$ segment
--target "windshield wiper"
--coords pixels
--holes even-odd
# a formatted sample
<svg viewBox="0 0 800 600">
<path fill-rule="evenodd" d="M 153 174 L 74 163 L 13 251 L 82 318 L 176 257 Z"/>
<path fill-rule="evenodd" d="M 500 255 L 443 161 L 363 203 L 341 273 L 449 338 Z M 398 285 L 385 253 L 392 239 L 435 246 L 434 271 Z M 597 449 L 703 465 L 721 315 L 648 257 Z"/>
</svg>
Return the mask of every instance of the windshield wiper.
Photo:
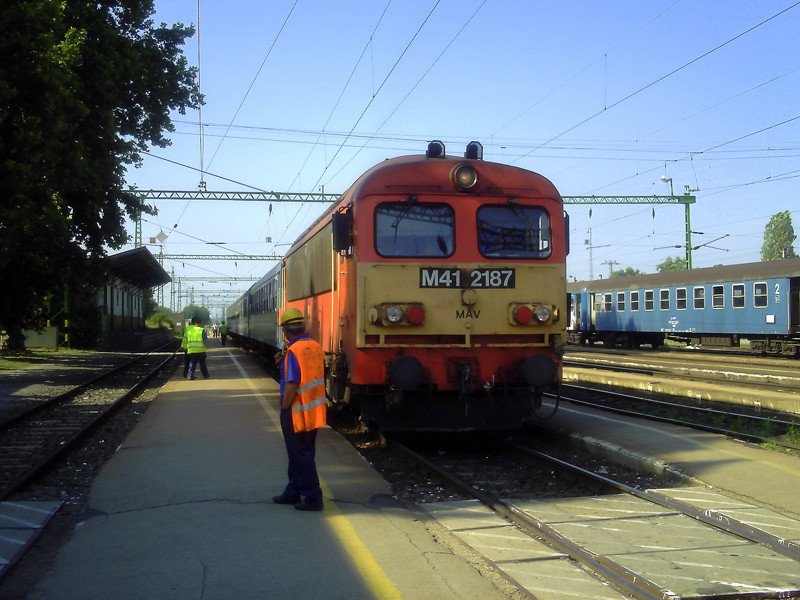
<svg viewBox="0 0 800 600">
<path fill-rule="evenodd" d="M 394 222 L 391 227 L 395 229 L 395 233 L 394 236 L 396 241 L 398 231 L 398 227 L 399 223 L 403 220 L 411 208 L 417 200 L 416 196 L 413 195 L 409 197 L 407 202 L 404 206 L 402 211 L 398 214 Z"/>
</svg>

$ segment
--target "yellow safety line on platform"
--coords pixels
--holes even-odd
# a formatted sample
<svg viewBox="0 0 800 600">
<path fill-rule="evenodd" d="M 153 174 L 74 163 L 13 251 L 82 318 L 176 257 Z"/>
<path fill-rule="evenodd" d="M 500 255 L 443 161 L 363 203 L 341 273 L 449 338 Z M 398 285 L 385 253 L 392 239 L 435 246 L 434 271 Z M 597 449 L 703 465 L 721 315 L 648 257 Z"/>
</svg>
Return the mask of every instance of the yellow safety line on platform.
<svg viewBox="0 0 800 600">
<path fill-rule="evenodd" d="M 390 579 L 361 539 L 350 521 L 339 509 L 335 503 L 331 502 L 326 505 L 323 514 L 343 547 L 362 576 L 366 584 L 377 600 L 387 600 L 402 599 L 402 595 Z M 276 410 L 258 389 L 242 366 L 228 349 L 227 353 L 255 395 L 263 408 L 276 427 L 280 428 L 279 418 Z M 324 496 L 330 498 L 334 496 L 325 482 L 320 477 L 320 483 Z"/>
</svg>

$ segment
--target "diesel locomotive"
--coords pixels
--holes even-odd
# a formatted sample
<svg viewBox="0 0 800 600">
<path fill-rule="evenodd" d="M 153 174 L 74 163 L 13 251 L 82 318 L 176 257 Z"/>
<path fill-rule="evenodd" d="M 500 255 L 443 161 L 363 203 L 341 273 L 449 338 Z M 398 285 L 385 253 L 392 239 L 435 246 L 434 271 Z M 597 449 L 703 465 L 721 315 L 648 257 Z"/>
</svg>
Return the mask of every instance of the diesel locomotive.
<svg viewBox="0 0 800 600">
<path fill-rule="evenodd" d="M 447 156 L 443 142 L 433 141 L 424 155 L 390 158 L 367 171 L 297 239 L 285 255 L 282 264 L 253 287 L 256 292 L 273 282 L 279 289 L 253 308 L 250 292 L 228 310 L 229 323 L 239 337 L 267 337 L 262 343 L 279 345 L 275 336 L 278 313 L 291 306 L 305 314 L 310 335 L 326 350 L 327 392 L 333 402 L 348 403 L 366 420 L 384 429 L 443 430 L 498 429 L 517 427 L 541 407 L 542 392 L 559 390 L 567 313 L 565 260 L 568 250 L 568 224 L 560 194 L 546 177 L 521 168 L 485 161 L 480 143 L 469 143 L 463 156 Z M 255 309 L 269 315 L 269 325 L 256 325 Z"/>
</svg>

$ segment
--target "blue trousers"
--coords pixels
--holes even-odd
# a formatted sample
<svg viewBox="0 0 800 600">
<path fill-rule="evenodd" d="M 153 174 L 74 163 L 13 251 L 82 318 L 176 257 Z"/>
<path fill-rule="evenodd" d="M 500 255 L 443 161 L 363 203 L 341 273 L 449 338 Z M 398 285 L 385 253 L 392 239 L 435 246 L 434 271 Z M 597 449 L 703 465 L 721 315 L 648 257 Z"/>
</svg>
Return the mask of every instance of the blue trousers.
<svg viewBox="0 0 800 600">
<path fill-rule="evenodd" d="M 194 378 L 197 365 L 199 362 L 200 370 L 204 378 L 209 378 L 209 372 L 206 365 L 206 352 L 200 353 L 192 353 L 188 354 L 189 360 L 188 376 L 190 379 Z"/>
<path fill-rule="evenodd" d="M 323 498 L 315 463 L 315 442 L 317 434 L 317 430 L 306 432 L 295 432 L 293 427 L 291 410 L 280 409 L 280 421 L 288 457 L 288 475 L 289 481 L 283 493 L 287 497 L 302 495 L 309 504 L 322 504 Z"/>
</svg>

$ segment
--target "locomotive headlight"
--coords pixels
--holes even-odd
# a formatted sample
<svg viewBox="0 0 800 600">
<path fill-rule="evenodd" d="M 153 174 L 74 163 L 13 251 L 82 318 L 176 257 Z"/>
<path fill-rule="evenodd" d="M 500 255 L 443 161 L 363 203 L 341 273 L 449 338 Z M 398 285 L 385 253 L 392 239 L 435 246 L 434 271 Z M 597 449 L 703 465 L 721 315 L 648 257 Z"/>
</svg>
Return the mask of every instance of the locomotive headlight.
<svg viewBox="0 0 800 600">
<path fill-rule="evenodd" d="M 541 323 L 545 323 L 550 319 L 551 313 L 550 309 L 546 306 L 540 305 L 534 311 L 534 315 L 537 321 Z"/>
<path fill-rule="evenodd" d="M 391 306 L 385 309 L 385 317 L 388 322 L 393 323 L 397 323 L 401 321 L 403 317 L 403 313 L 402 309 L 398 306 Z"/>
<path fill-rule="evenodd" d="M 454 186 L 461 191 L 469 191 L 475 188 L 477 184 L 478 178 L 476 170 L 470 164 L 459 164 L 452 171 L 451 175 Z"/>
</svg>

